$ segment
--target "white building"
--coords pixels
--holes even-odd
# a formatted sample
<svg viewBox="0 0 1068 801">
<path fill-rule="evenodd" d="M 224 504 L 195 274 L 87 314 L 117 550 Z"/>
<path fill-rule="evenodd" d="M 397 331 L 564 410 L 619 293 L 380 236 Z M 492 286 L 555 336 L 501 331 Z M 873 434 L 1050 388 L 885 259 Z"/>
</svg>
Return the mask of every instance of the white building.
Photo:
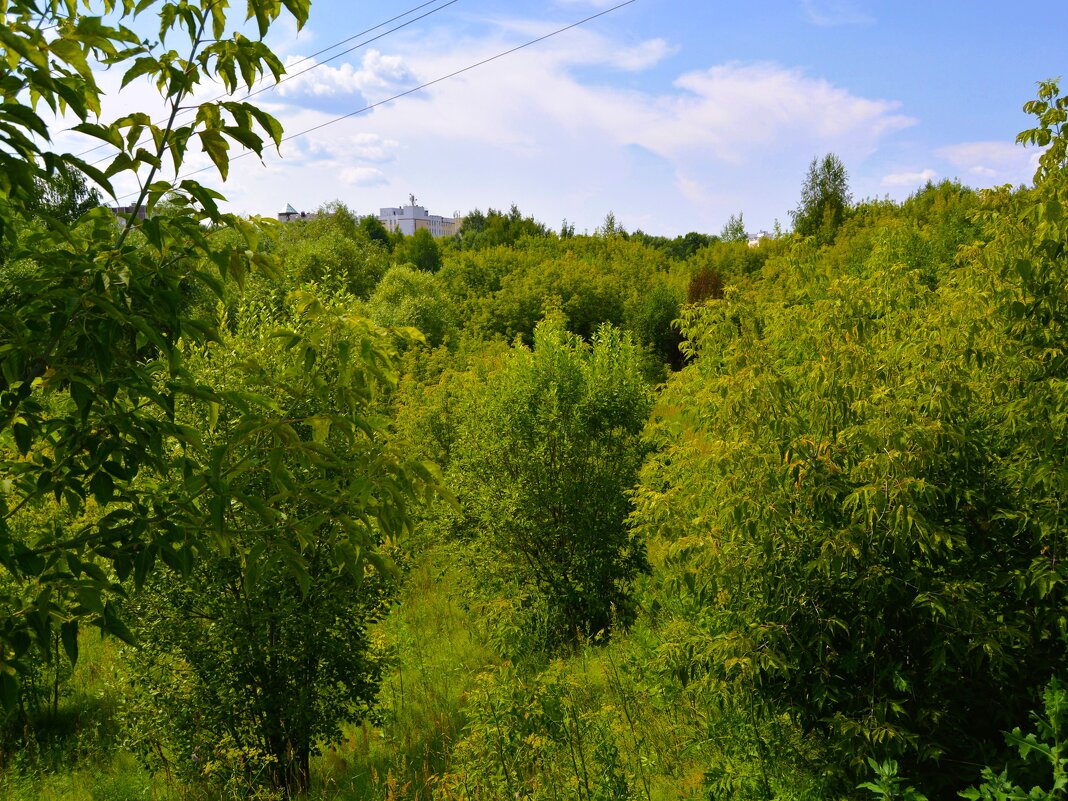
<svg viewBox="0 0 1068 801">
<path fill-rule="evenodd" d="M 426 208 L 415 204 L 415 198 L 413 196 L 410 204 L 400 207 L 381 207 L 378 218 L 390 233 L 399 231 L 408 236 L 413 235 L 417 229 L 427 229 L 435 238 L 453 235 L 458 230 L 460 220 L 455 217 L 445 217 L 429 214 Z"/>
<path fill-rule="evenodd" d="M 763 240 L 773 238 L 772 234 L 762 229 L 757 235 L 749 235 L 747 238 L 747 243 L 750 248 L 754 248 L 759 246 Z"/>
</svg>

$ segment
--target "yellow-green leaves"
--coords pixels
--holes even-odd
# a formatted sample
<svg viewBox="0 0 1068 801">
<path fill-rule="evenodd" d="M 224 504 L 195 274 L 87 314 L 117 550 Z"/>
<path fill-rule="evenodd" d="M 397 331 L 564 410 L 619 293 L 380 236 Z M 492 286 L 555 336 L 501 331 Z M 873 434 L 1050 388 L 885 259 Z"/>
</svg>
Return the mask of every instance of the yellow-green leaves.
<svg viewBox="0 0 1068 801">
<path fill-rule="evenodd" d="M 1037 127 L 1022 131 L 1016 138 L 1016 142 L 1025 146 L 1030 145 L 1047 148 L 1039 157 L 1039 165 L 1033 178 L 1037 184 L 1043 177 L 1064 169 L 1068 161 L 1068 96 L 1061 96 L 1058 79 L 1039 82 L 1038 98 L 1024 103 L 1023 110 L 1037 118 Z"/>
<path fill-rule="evenodd" d="M 240 502 L 240 480 L 249 465 L 229 465 L 205 443 L 216 430 L 236 431 L 235 445 L 268 430 L 267 440 L 283 456 L 295 449 L 307 456 L 307 471 L 323 470 L 344 426 L 315 424 L 315 435 L 289 420 L 264 423 L 281 406 L 270 393 L 218 391 L 219 376 L 193 376 L 189 356 L 220 341 L 218 302 L 232 300 L 251 270 L 273 271 L 272 257 L 260 251 L 256 224 L 224 213 L 218 208 L 222 195 L 180 175 L 189 146 L 195 140 L 225 179 L 235 149 L 261 154 L 264 142 L 281 143 L 281 126 L 260 109 L 224 98 L 185 113 L 194 90 L 217 76 L 230 91 L 266 76 L 279 77 L 283 65 L 267 46 L 227 32 L 226 3 L 218 0 L 104 0 L 98 8 L 70 1 L 7 0 L 0 23 L 0 245 L 5 253 L 0 307 L 0 572 L 13 586 L 38 586 L 40 591 L 11 599 L 2 616 L 12 623 L 0 633 L 0 693 L 8 700 L 17 692 L 16 670 L 39 641 L 57 635 L 73 661 L 79 619 L 129 640 L 116 601 L 123 589 L 115 581 L 131 577 L 142 585 L 158 560 L 188 575 L 198 554 L 231 546 L 235 508 L 264 511 L 263 501 Z M 149 81 L 163 95 L 167 112 L 161 120 L 140 112 L 102 120 L 94 62 L 122 70 L 121 89 Z M 73 129 L 107 147 L 89 160 L 51 150 L 50 131 L 35 110 L 42 104 L 71 118 Z M 287 8 L 302 26 L 308 4 L 251 0 L 263 31 Z M 119 222 L 105 207 L 88 209 L 73 188 L 96 184 L 116 205 L 135 207 Z M 159 14 L 160 38 L 168 47 L 143 42 L 123 22 L 141 13 Z M 140 190 L 130 198 L 115 198 L 110 180 L 133 178 Z M 66 186 L 61 213 L 40 201 L 44 190 Z M 327 481 L 316 498 L 331 498 Z M 89 190 L 88 207 L 101 205 Z"/>
</svg>

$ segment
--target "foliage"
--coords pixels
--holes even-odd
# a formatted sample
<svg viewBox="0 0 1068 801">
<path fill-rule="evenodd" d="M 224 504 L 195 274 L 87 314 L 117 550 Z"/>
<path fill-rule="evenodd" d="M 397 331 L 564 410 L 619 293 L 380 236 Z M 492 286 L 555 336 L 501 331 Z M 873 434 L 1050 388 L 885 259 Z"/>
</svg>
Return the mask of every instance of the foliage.
<svg viewBox="0 0 1068 801">
<path fill-rule="evenodd" d="M 440 269 L 442 261 L 440 247 L 428 230 L 423 227 L 415 231 L 413 235 L 403 240 L 403 247 L 396 248 L 396 257 L 414 265 L 417 269 L 430 273 L 435 273 Z"/>
<path fill-rule="evenodd" d="M 633 330 L 639 318 L 646 317 L 643 309 L 649 293 L 662 285 L 674 294 L 683 288 L 683 266 L 675 267 L 664 253 L 642 243 L 618 237 L 607 238 L 578 236 L 566 240 L 525 238 L 516 248 L 496 248 L 473 252 L 450 253 L 439 277 L 446 292 L 456 299 L 466 328 L 474 335 L 483 338 L 497 334 L 510 341 L 520 334 L 529 343 L 535 324 L 549 313 L 563 313 L 569 329 L 588 340 L 603 322 Z"/>
<path fill-rule="evenodd" d="M 385 227 L 378 218 L 372 215 L 365 215 L 359 219 L 359 228 L 370 241 L 379 243 L 387 250 L 392 250 L 393 244 Z"/>
<path fill-rule="evenodd" d="M 379 324 L 385 326 L 406 326 L 418 329 L 431 347 L 439 346 L 456 327 L 456 313 L 450 298 L 443 295 L 439 283 L 433 275 L 407 265 L 396 265 L 389 269 L 375 290 L 367 305 L 368 314 Z"/>
<path fill-rule="evenodd" d="M 791 268 L 810 299 L 782 305 L 766 283 L 759 294 L 736 291 L 683 313 L 684 348 L 695 361 L 670 380 L 649 432 L 661 450 L 646 466 L 636 498 L 635 523 L 661 553 L 655 597 L 677 594 L 683 602 L 676 613 L 702 629 L 701 662 L 710 675 L 739 680 L 843 749 L 841 759 L 907 753 L 909 767 L 949 750 L 962 759 L 990 745 L 992 717 L 1003 721 L 1017 702 L 1019 633 L 1031 630 L 1026 606 L 1000 590 L 1003 565 L 1020 563 L 1019 544 L 993 521 L 1002 502 L 989 440 L 981 428 L 992 390 L 969 364 L 937 355 L 974 352 L 976 361 L 990 355 L 987 302 L 961 276 L 932 290 L 897 248 L 911 245 L 887 232 L 884 246 L 873 249 L 861 278 L 839 277 L 823 287 Z M 977 698 L 999 697 L 997 713 L 974 705 Z"/>
<path fill-rule="evenodd" d="M 85 176 L 79 170 L 61 163 L 52 175 L 36 179 L 38 195 L 27 204 L 26 212 L 46 224 L 54 220 L 68 227 L 90 210 L 101 205 L 101 198 L 97 190 L 88 186 Z"/>
<path fill-rule="evenodd" d="M 211 210 L 216 197 L 188 184 L 172 197 L 150 176 L 151 220 L 117 224 L 107 213 L 64 201 L 41 213 L 41 181 L 82 174 L 107 194 L 92 166 L 30 150 L 23 176 L 11 137 L 0 212 L 7 258 L 0 268 L 0 450 L 3 691 L 22 705 L 7 713 L 0 796 L 137 797 L 162 790 L 176 797 L 259 797 L 304 788 L 318 798 L 781 799 L 949 797 L 976 780 L 970 765 L 990 764 L 968 798 L 1064 797 L 1062 670 L 1066 651 L 1064 495 L 1068 489 L 1068 261 L 1065 102 L 1051 80 L 1025 108 L 1036 121 L 1019 141 L 1044 146 L 1034 187 L 973 192 L 951 181 L 925 187 L 906 201 L 849 201 L 844 169 L 832 156 L 813 164 L 795 221 L 809 236 L 773 236 L 757 247 L 696 233 L 672 239 L 622 231 L 611 217 L 598 236 L 555 235 L 517 210 L 468 215 L 462 235 L 440 244 L 441 269 L 433 274 L 406 263 L 413 241 L 390 236 L 336 203 L 317 219 L 263 230 Z M 140 638 L 128 665 L 84 692 L 80 672 L 101 665 L 86 622 Z M 242 142 L 241 113 L 222 103 L 185 132 L 224 164 L 218 124 Z M 24 61 L 77 58 L 61 32 L 38 38 L 23 25 Z M 8 70 L 61 96 L 84 78 L 69 59 L 50 77 L 9 62 Z M 168 60 L 114 28 L 116 54 L 151 72 Z M 274 63 L 258 44 L 213 35 L 237 64 Z M 458 501 L 419 505 L 437 482 L 426 457 L 446 464 Z M 151 151 L 122 137 L 118 165 L 156 172 Z M 1034 688 L 1046 685 L 1045 713 L 1022 735 Z M 122 737 L 153 757 L 140 770 L 113 743 Z M 170 76 L 179 95 L 216 60 Z M 274 125 L 249 111 L 249 127 L 274 139 Z M 402 588 L 386 557 L 414 567 Z M 182 154 L 178 125 L 156 132 Z M 105 711 L 126 697 L 124 724 Z M 644 379 L 665 380 L 656 405 Z M 95 21 L 66 37 L 88 42 Z M 148 121 L 119 121 L 121 135 Z M 83 655 L 72 671 L 58 655 Z"/>
<path fill-rule="evenodd" d="M 479 209 L 474 209 L 463 218 L 458 235 L 453 238 L 453 244 L 463 250 L 477 250 L 515 244 L 525 237 L 545 238 L 551 235 L 549 229 L 529 216 L 524 217 L 516 205 L 512 205 L 507 213 L 490 208 L 484 215 Z M 574 233 L 572 225 L 569 232 Z M 568 231 L 566 224 L 563 230 Z"/>
<path fill-rule="evenodd" d="M 1065 735 L 1068 724 L 1068 691 L 1060 681 L 1053 679 L 1045 688 L 1042 695 L 1045 717 L 1032 713 L 1036 732 L 1023 734 L 1018 726 L 1005 736 L 1007 744 L 1017 749 L 1025 768 L 1036 766 L 1050 773 L 1045 786 L 1034 786 L 1029 792 L 1012 781 L 1008 767 L 999 774 L 986 766 L 982 772 L 983 784 L 961 792 L 961 797 L 975 801 L 1051 801 L 1068 797 L 1068 753 Z"/>
<path fill-rule="evenodd" d="M 609 238 L 617 236 L 627 237 L 627 233 L 625 229 L 615 216 L 614 212 L 608 211 L 601 225 L 597 230 L 597 235 L 603 238 Z"/>
<path fill-rule="evenodd" d="M 656 284 L 638 303 L 636 309 L 630 313 L 630 328 L 636 340 L 649 348 L 660 365 L 666 364 L 672 369 L 680 369 L 683 356 L 678 348 L 681 343 L 681 336 L 673 324 L 680 312 L 680 294 L 666 284 Z"/>
<path fill-rule="evenodd" d="M 539 636 L 549 645 L 594 635 L 630 618 L 629 584 L 645 567 L 644 549 L 623 524 L 629 507 L 625 494 L 645 453 L 638 436 L 649 409 L 650 395 L 638 372 L 639 353 L 629 339 L 605 325 L 588 344 L 563 330 L 558 321 L 540 323 L 535 332 L 533 351 L 517 346 L 502 369 L 474 394 L 454 445 L 451 469 L 465 514 L 464 529 L 473 533 L 487 559 L 486 572 L 515 582 L 520 589 L 517 598 L 541 619 Z"/>
<path fill-rule="evenodd" d="M 662 251 L 671 259 L 683 261 L 691 257 L 699 250 L 719 241 L 719 237 L 696 232 L 691 232 L 670 239 L 666 237 L 649 235 L 639 229 L 629 235 L 631 240 Z"/>
<path fill-rule="evenodd" d="M 362 299 L 368 298 L 388 268 L 387 250 L 380 245 L 369 240 L 350 218 L 346 220 L 347 210 L 339 208 L 321 212 L 320 218 L 306 223 L 287 223 L 281 253 L 285 270 L 297 285 L 313 284 L 329 294 L 343 291 Z"/>
<path fill-rule="evenodd" d="M 908 784 L 904 778 L 898 775 L 898 763 L 892 759 L 881 763 L 868 757 L 868 764 L 876 776 L 875 781 L 862 783 L 858 789 L 868 789 L 873 796 L 890 801 L 927 801 L 927 797 Z"/>
<path fill-rule="evenodd" d="M 747 236 L 743 220 L 743 216 L 740 211 L 739 214 L 730 216 L 724 226 L 719 236 L 720 240 L 724 242 L 743 242 L 747 241 Z"/>
<path fill-rule="evenodd" d="M 232 143 L 262 154 L 265 139 L 279 145 L 282 131 L 277 121 L 251 104 L 223 99 L 192 106 L 196 113 L 179 123 L 179 113 L 202 82 L 217 79 L 228 92 L 253 85 L 264 73 L 278 79 L 283 66 L 262 41 L 227 33 L 225 6 L 219 3 L 105 3 L 82 11 L 67 3 L 8 3 L 2 28 L 8 55 L 0 67 L 3 119 L 0 153 L 0 230 L 9 264 L 28 263 L 0 309 L 0 518 L 0 565 L 20 589 L 3 597 L 1 696 L 9 706 L 16 698 L 16 676 L 34 642 L 47 646 L 57 629 L 69 658 L 76 658 L 80 621 L 128 638 L 115 605 L 127 577 L 141 583 L 158 557 L 180 563 L 225 541 L 222 510 L 232 501 L 227 476 L 214 467 L 197 431 L 176 418 L 175 408 L 188 399 L 252 412 L 256 401 L 221 395 L 196 380 L 185 367 L 184 351 L 216 338 L 214 321 L 190 315 L 184 287 L 199 282 L 223 300 L 226 280 L 241 282 L 252 267 L 270 267 L 257 248 L 259 233 L 252 223 L 218 211 L 218 194 L 191 180 L 162 180 L 164 169 L 180 170 L 190 145 L 198 142 L 225 179 Z M 109 196 L 111 177 L 132 173 L 142 187 L 133 205 L 151 211 L 166 196 L 172 213 L 140 221 L 133 214 L 120 226 L 105 208 L 92 209 L 71 223 L 33 227 L 41 182 L 67 169 L 80 170 Z M 100 92 L 89 62 L 124 67 L 123 86 L 143 76 L 162 92 L 170 114 L 158 125 L 141 112 L 107 123 L 88 121 L 100 112 Z M 103 171 L 70 156 L 49 151 L 44 109 L 76 117 L 75 129 L 118 150 Z M 301 26 L 307 17 L 307 0 L 252 0 L 248 8 L 261 38 L 285 7 Z M 186 52 L 147 45 L 123 23 L 150 8 L 160 12 L 160 40 L 187 42 Z M 58 524 L 39 525 L 21 512 L 43 504 L 65 512 L 43 517 Z M 239 246 L 206 235 L 204 225 L 229 227 L 240 234 Z"/>
<path fill-rule="evenodd" d="M 1059 80 L 1046 80 L 1039 83 L 1038 97 L 1024 104 L 1023 112 L 1036 116 L 1037 126 L 1019 133 L 1016 140 L 1019 145 L 1034 145 L 1047 149 L 1039 155 L 1037 168 L 1034 179 L 1037 184 L 1062 172 L 1068 164 L 1068 96 L 1060 96 Z"/>
<path fill-rule="evenodd" d="M 814 157 L 810 165 L 801 193 L 801 198 L 796 209 L 791 212 L 795 232 L 803 236 L 814 236 L 821 245 L 833 240 L 835 233 L 844 220 L 852 202 L 848 186 L 848 175 L 844 166 L 836 155 L 829 153 L 821 160 Z"/>
<path fill-rule="evenodd" d="M 707 265 L 702 267 L 691 279 L 687 291 L 687 301 L 692 304 L 699 303 L 709 300 L 718 300 L 723 298 L 723 281 L 719 274 Z"/>
<path fill-rule="evenodd" d="M 258 393 L 276 414 L 269 427 L 249 429 L 243 416 L 225 412 L 207 421 L 207 440 L 245 498 L 222 512 L 231 543 L 227 553 L 200 560 L 182 581 L 172 573 L 153 581 L 134 601 L 141 643 L 134 657 L 151 715 L 140 730 L 148 744 L 162 736 L 178 765 L 196 767 L 203 775 L 237 773 L 253 784 L 261 770 L 274 786 L 292 792 L 308 787 L 310 758 L 322 745 L 340 738 L 340 723 L 360 720 L 368 711 L 377 691 L 380 670 L 371 651 L 368 628 L 380 615 L 390 595 L 378 546 L 406 532 L 415 498 L 433 479 L 429 467 L 403 459 L 390 447 L 387 423 L 378 414 L 381 395 L 396 382 L 389 338 L 368 323 L 307 299 L 294 310 L 288 350 L 278 350 L 279 336 L 254 308 L 245 310 L 232 335 L 189 361 L 192 369 Z M 288 443 L 286 452 L 271 445 L 274 438 Z"/>
</svg>

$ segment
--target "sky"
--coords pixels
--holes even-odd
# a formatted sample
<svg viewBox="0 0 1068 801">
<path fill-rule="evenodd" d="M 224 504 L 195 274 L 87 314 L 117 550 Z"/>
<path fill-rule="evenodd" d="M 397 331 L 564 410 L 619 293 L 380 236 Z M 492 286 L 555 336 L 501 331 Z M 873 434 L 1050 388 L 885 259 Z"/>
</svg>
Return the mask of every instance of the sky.
<svg viewBox="0 0 1068 801">
<path fill-rule="evenodd" d="M 1032 125 L 1021 105 L 1035 96 L 1037 81 L 1068 74 L 1068 2 L 1035 0 L 1025 5 L 993 0 L 766 0 L 637 0 L 611 11 L 620 0 L 436 0 L 409 14 L 422 0 L 313 0 L 309 22 L 299 33 L 289 18 L 279 20 L 267 40 L 294 73 L 317 66 L 254 98 L 293 134 L 377 103 L 383 104 L 287 142 L 278 154 L 235 161 L 225 185 L 206 172 L 196 178 L 226 194 L 230 211 L 273 216 L 290 204 L 308 212 L 337 199 L 360 215 L 403 204 L 411 194 L 434 215 L 516 206 L 554 229 L 566 218 L 579 232 L 596 230 L 610 210 L 625 229 L 673 237 L 691 231 L 718 233 L 731 214 L 741 213 L 750 232 L 789 226 L 810 161 L 831 151 L 844 161 L 854 198 L 907 198 L 928 180 L 957 179 L 974 188 L 1030 182 L 1036 154 L 1013 143 L 1018 132 Z M 136 83 L 118 92 L 120 74 L 113 70 L 98 75 L 108 94 L 104 117 L 136 110 L 162 116 L 163 105 L 152 87 Z M 381 102 L 606 10 L 594 20 L 390 102 Z M 399 15 L 401 19 L 308 60 L 308 56 Z M 64 132 L 55 142 L 76 152 L 95 143 Z M 208 164 L 205 155 L 195 154 L 186 169 Z"/>
</svg>

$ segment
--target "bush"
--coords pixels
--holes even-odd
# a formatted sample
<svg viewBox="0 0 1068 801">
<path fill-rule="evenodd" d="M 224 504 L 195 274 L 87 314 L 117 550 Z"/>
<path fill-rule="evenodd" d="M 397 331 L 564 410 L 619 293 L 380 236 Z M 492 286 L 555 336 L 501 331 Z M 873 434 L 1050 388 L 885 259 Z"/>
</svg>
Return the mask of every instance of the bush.
<svg viewBox="0 0 1068 801">
<path fill-rule="evenodd" d="M 536 327 L 533 351 L 518 345 L 503 368 L 475 393 L 462 419 L 453 452 L 453 473 L 469 524 L 487 561 L 483 574 L 503 576 L 518 588 L 514 596 L 534 610 L 546 645 L 597 634 L 630 617 L 630 583 L 646 566 L 644 548 L 625 526 L 630 503 L 626 497 L 645 452 L 639 436 L 651 404 L 651 395 L 640 374 L 640 352 L 626 336 L 605 325 L 589 344 L 564 330 L 559 322 L 543 322 Z"/>
</svg>

